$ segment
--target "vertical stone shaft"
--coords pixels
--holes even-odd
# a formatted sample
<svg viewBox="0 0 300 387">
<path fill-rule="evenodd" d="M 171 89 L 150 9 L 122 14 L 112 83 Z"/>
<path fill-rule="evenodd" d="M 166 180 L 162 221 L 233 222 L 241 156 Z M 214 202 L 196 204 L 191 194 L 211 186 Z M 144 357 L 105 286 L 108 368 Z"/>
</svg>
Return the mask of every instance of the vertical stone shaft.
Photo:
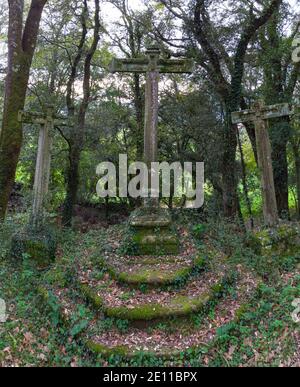
<svg viewBox="0 0 300 387">
<path fill-rule="evenodd" d="M 110 66 L 110 71 L 113 73 L 119 72 L 140 74 L 146 73 L 145 108 L 144 137 L 144 161 L 148 167 L 148 173 L 142 178 L 149 181 L 141 189 L 143 192 L 143 197 L 148 196 L 144 201 L 144 207 L 150 208 L 156 211 L 159 206 L 159 188 L 151 184 L 151 162 L 158 162 L 158 112 L 159 98 L 158 94 L 159 78 L 159 73 L 192 73 L 194 70 L 194 62 L 186 59 L 182 60 L 176 60 L 160 58 L 160 50 L 159 46 L 153 45 L 147 48 L 146 55 L 148 56 L 144 58 L 120 59 L 114 59 Z"/>
<path fill-rule="evenodd" d="M 158 144 L 157 136 L 158 116 L 158 87 L 159 75 L 158 71 L 152 71 L 147 73 L 146 89 L 145 114 L 144 143 L 144 155 L 145 161 L 150 168 L 152 162 L 157 162 Z"/>
<path fill-rule="evenodd" d="M 50 134 L 53 125 L 52 116 L 52 111 L 48 110 L 47 117 L 45 124 L 41 126 L 39 137 L 38 150 L 36 166 L 33 197 L 32 216 L 32 220 L 33 226 L 37 226 L 43 217 L 43 210 L 47 193 L 48 193 L 49 181 L 50 174 L 51 152 L 51 146 L 52 140 Z"/>
<path fill-rule="evenodd" d="M 253 106 L 256 111 L 255 127 L 258 158 L 258 164 L 260 172 L 263 197 L 263 210 L 265 222 L 267 226 L 275 226 L 279 220 L 275 190 L 273 168 L 272 166 L 271 145 L 266 121 L 262 117 L 262 110 L 264 107 L 264 103 L 260 101 Z"/>
<path fill-rule="evenodd" d="M 53 123 L 54 115 L 54 107 L 50 106 L 47 109 L 47 113 L 46 124 L 48 127 L 48 149 L 46 149 L 45 158 L 45 182 L 44 193 L 45 197 L 48 193 L 49 189 L 50 176 L 51 168 L 51 159 L 53 140 L 52 132 L 54 128 L 54 121 Z"/>
<path fill-rule="evenodd" d="M 151 184 L 151 162 L 158 162 L 158 120 L 159 98 L 158 88 L 159 86 L 159 80 L 158 61 L 160 53 L 160 50 L 156 48 L 151 48 L 146 52 L 149 56 L 149 67 L 146 76 L 145 105 L 145 114 L 144 137 L 144 160 L 148 167 L 149 175 L 148 173 L 149 191 L 149 195 L 153 195 Z M 151 198 L 145 200 L 143 204 L 147 207 L 159 207 L 159 199 L 151 197 Z"/>
</svg>

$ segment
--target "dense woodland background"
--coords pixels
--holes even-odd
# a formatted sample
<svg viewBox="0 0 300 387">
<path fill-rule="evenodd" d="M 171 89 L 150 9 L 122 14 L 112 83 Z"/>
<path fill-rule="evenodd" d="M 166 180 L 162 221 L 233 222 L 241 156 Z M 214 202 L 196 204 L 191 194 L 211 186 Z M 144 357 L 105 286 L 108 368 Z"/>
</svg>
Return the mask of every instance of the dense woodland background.
<svg viewBox="0 0 300 387">
<path fill-rule="evenodd" d="M 159 126 L 159 159 L 167 161 L 205 161 L 206 193 L 205 206 L 201 211 L 205 217 L 213 216 L 238 217 L 247 223 L 252 217 L 260 219 L 262 202 L 258 172 L 254 129 L 252 125 L 238 126 L 231 124 L 230 112 L 247 108 L 260 97 L 268 104 L 284 102 L 297 103 L 299 94 L 298 76 L 300 64 L 292 62 L 292 42 L 297 36 L 299 25 L 299 10 L 296 4 L 281 0 L 265 1 L 148 1 L 137 3 L 123 0 L 105 1 L 34 1 L 30 9 L 30 2 L 25 2 L 24 16 L 29 11 L 25 29 L 18 6 L 23 2 L 9 1 L 11 18 L 7 2 L 1 2 L 1 64 L 0 101 L 3 106 L 6 73 L 11 81 L 7 83 L 7 104 L 0 117 L 2 121 L 0 168 L 1 213 L 3 218 L 14 181 L 22 184 L 14 188 L 21 189 L 23 208 L 28 209 L 33 182 L 37 149 L 38 127 L 18 123 L 16 118 L 17 110 L 23 109 L 40 112 L 49 104 L 54 104 L 56 113 L 71 117 L 74 121 L 74 128 L 56 128 L 52 159 L 51 190 L 49 197 L 49 212 L 63 211 L 63 225 L 70 225 L 74 207 L 78 203 L 90 206 L 105 205 L 96 197 L 95 187 L 97 180 L 95 169 L 100 162 L 110 160 L 117 164 L 119 153 L 127 153 L 131 160 L 141 159 L 143 150 L 144 75 L 111 75 L 107 68 L 113 57 L 141 57 L 146 46 L 154 42 L 159 44 L 165 57 L 187 57 L 196 59 L 196 71 L 190 76 L 164 75 L 161 80 Z M 300 141 L 298 121 L 284 118 L 270 121 L 270 126 L 277 201 L 281 217 L 300 218 Z M 181 206 L 176 200 L 169 199 L 168 206 Z M 42 15 L 38 34 L 36 12 Z M 135 205 L 135 203 L 123 203 L 120 198 L 115 204 Z M 32 54 L 37 33 L 36 50 Z M 10 33 L 7 41 L 8 26 Z"/>
</svg>

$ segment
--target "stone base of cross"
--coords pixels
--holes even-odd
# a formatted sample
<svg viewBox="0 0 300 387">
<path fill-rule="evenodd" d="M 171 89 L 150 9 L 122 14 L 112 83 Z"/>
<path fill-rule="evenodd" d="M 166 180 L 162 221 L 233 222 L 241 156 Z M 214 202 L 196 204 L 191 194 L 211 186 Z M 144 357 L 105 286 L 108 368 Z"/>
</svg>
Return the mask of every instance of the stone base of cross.
<svg viewBox="0 0 300 387">
<path fill-rule="evenodd" d="M 145 108 L 144 137 L 144 160 L 148 167 L 149 173 L 149 181 L 151 181 L 151 163 L 158 161 L 158 138 L 157 134 L 158 126 L 159 92 L 159 75 L 162 73 L 192 73 L 194 68 L 194 64 L 193 60 L 185 59 L 178 60 L 172 59 L 165 59 L 160 57 L 160 49 L 156 46 L 150 46 L 146 52 L 146 56 L 142 58 L 124 59 L 114 59 L 110 67 L 111 72 L 142 73 L 146 73 Z M 177 254 L 179 245 L 177 236 L 171 230 L 171 217 L 167 210 L 160 209 L 159 198 L 150 197 L 144 200 L 144 206 L 132 214 L 130 224 L 134 231 L 133 242 L 136 247 L 136 253 L 140 255 L 157 254 L 155 255 L 170 254 Z M 153 192 L 149 187 L 149 193 Z"/>
</svg>

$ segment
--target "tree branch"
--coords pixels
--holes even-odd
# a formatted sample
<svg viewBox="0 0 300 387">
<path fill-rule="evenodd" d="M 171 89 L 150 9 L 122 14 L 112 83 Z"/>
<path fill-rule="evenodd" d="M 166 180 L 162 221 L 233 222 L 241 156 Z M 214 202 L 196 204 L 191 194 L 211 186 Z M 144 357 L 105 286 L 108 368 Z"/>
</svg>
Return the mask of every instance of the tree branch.
<svg viewBox="0 0 300 387">
<path fill-rule="evenodd" d="M 74 83 L 76 78 L 78 66 L 79 64 L 83 54 L 83 50 L 87 34 L 88 30 L 87 32 L 86 18 L 88 11 L 87 0 L 84 0 L 84 4 L 81 16 L 82 33 L 76 56 L 73 63 L 71 67 L 71 73 L 69 79 L 67 83 L 67 90 L 66 101 L 68 110 L 70 115 L 74 115 L 74 106 L 72 98 L 72 91 Z"/>
<path fill-rule="evenodd" d="M 244 73 L 244 62 L 249 42 L 253 37 L 258 29 L 266 23 L 275 11 L 277 11 L 283 0 L 272 0 L 271 4 L 264 10 L 260 17 L 254 17 L 253 14 L 250 17 L 250 21 L 244 30 L 242 34 L 236 50 L 234 61 L 234 71 L 232 75 L 232 84 L 236 86 L 233 90 L 231 97 L 232 102 L 232 106 L 235 108 L 239 106 L 241 93 L 241 86 Z"/>
<path fill-rule="evenodd" d="M 215 80 L 218 86 L 218 90 L 225 100 L 228 98 L 228 87 L 229 85 L 223 74 L 221 67 L 220 59 L 218 54 L 211 44 L 209 38 L 206 33 L 208 25 L 208 20 L 206 16 L 205 4 L 205 0 L 197 0 L 194 12 L 194 30 L 195 36 L 198 42 L 208 57 L 211 64 L 214 70 L 214 74 L 211 74 Z"/>
<path fill-rule="evenodd" d="M 40 21 L 44 7 L 48 0 L 32 0 L 31 4 L 26 21 L 23 34 L 22 43 L 22 47 L 25 54 L 32 57 L 35 49 Z"/>
<path fill-rule="evenodd" d="M 93 57 L 95 53 L 99 42 L 100 36 L 99 37 L 100 29 L 100 17 L 99 15 L 100 11 L 99 0 L 95 0 L 95 4 L 94 27 L 94 34 L 92 43 L 90 48 L 86 56 L 85 60 L 84 69 L 84 73 L 83 88 L 84 94 L 83 103 L 83 107 L 85 110 L 89 102 L 90 94 L 90 89 L 91 67 L 91 62 Z"/>
</svg>

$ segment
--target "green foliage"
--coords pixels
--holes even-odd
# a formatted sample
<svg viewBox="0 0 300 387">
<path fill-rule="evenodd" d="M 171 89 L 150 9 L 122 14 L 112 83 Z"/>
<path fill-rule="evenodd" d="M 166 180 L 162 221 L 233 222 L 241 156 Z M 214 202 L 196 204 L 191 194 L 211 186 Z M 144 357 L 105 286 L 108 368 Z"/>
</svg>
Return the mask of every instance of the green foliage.
<svg viewBox="0 0 300 387">
<path fill-rule="evenodd" d="M 108 353 L 96 356 L 85 349 L 80 343 L 89 324 L 93 323 L 95 317 L 87 305 L 79 304 L 72 313 L 68 325 L 63 321 L 58 300 L 54 293 L 48 291 L 46 296 L 47 302 L 43 305 L 37 290 L 41 286 L 68 287 L 71 291 L 72 297 L 78 297 L 77 290 L 73 285 L 72 278 L 74 271 L 74 255 L 85 254 L 87 248 L 93 248 L 98 251 L 102 238 L 96 230 L 84 235 L 71 232 L 62 233 L 59 238 L 64 250 L 64 254 L 50 272 L 41 273 L 34 270 L 27 258 L 17 267 L 3 256 L 0 260 L 0 277 L 1 283 L 0 296 L 14 305 L 13 316 L 5 325 L 5 330 L 0 330 L 0 350 L 9 347 L 15 360 L 25 364 L 68 366 L 76 358 L 79 365 L 101 365 L 105 364 L 123 366 L 166 366 L 170 364 L 180 366 L 202 366 L 206 364 L 214 366 L 237 366 L 253 364 L 254 353 L 259 354 L 258 363 L 262 365 L 277 365 L 281 356 L 289 356 L 296 350 L 292 334 L 287 336 L 283 333 L 288 329 L 290 333 L 296 329 L 291 317 L 293 300 L 300 297 L 300 283 L 299 276 L 291 275 L 297 261 L 292 257 L 280 257 L 278 265 L 280 273 L 287 273 L 292 278 L 283 284 L 278 276 L 276 281 L 262 283 L 255 294 L 244 304 L 238 310 L 234 321 L 219 328 L 213 341 L 198 348 L 191 348 L 173 357 L 159 358 L 153 354 L 141 352 L 132 359 L 123 347 L 114 353 Z M 220 296 L 225 299 L 229 295 L 235 297 L 236 272 L 229 272 L 221 286 L 214 289 L 215 298 L 208 302 L 202 310 L 190 317 L 190 327 L 201 329 L 207 318 L 214 320 Z M 221 227 L 216 235 L 216 226 L 208 224 L 208 234 L 222 237 L 232 251 L 234 263 L 248 261 L 249 267 L 258 268 L 258 262 L 249 260 L 248 251 L 245 257 L 241 257 L 233 237 Z M 98 321 L 92 332 L 98 335 L 113 329 L 123 334 L 127 332 L 130 326 L 129 321 L 116 318 L 105 318 Z M 152 329 L 171 332 L 177 324 L 184 324 L 180 321 L 170 320 L 157 325 Z M 273 359 L 268 359 L 268 353 L 273 353 L 282 337 L 286 337 L 284 341 L 282 352 L 275 354 Z M 32 333 L 37 343 L 27 347 L 23 347 L 24 331 L 29 341 Z M 8 239 L 14 228 L 6 224 L 2 228 L 4 237 Z M 46 361 L 40 354 L 39 346 L 48 348 Z M 0 251 L 5 250 L 5 244 L 0 244 Z M 82 245 L 76 245 L 77 238 L 81 241 Z M 26 330 L 17 332 L 20 326 Z M 215 245 L 219 246 L 219 238 Z"/>
<path fill-rule="evenodd" d="M 134 239 L 134 232 L 132 228 L 130 227 L 128 227 L 126 232 L 124 234 L 123 241 L 121 246 L 118 251 L 119 254 L 124 255 L 133 255 L 131 256 L 137 255 L 138 250 L 138 246 Z"/>
<path fill-rule="evenodd" d="M 62 322 L 61 319 L 61 312 L 59 302 L 58 304 L 57 299 L 52 292 L 49 292 L 47 298 L 47 304 L 49 308 L 49 314 L 50 320 L 54 327 L 56 327 Z"/>
<path fill-rule="evenodd" d="M 89 324 L 89 320 L 93 317 L 89 310 L 82 305 L 79 305 L 76 311 L 72 314 L 72 318 L 70 324 L 71 325 L 70 334 L 73 338 L 85 331 Z"/>
<path fill-rule="evenodd" d="M 204 236 L 207 230 L 207 226 L 204 224 L 198 224 L 193 227 L 193 233 L 196 239 L 197 238 L 199 240 L 203 239 Z"/>
</svg>

